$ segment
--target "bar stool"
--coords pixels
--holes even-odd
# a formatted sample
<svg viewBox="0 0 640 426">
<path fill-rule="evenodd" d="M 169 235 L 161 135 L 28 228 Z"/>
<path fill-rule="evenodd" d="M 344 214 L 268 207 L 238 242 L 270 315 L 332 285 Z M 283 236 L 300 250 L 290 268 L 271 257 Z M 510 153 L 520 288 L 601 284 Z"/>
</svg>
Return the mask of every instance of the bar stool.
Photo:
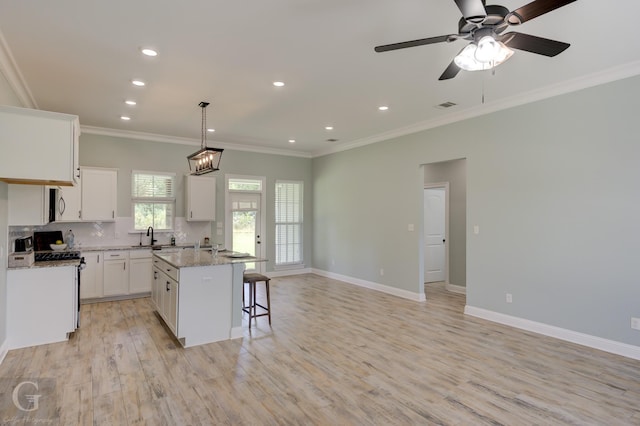
<svg viewBox="0 0 640 426">
<path fill-rule="evenodd" d="M 269 284 L 270 278 L 258 273 L 245 273 L 243 279 L 242 310 L 249 314 L 249 328 L 251 328 L 251 320 L 261 316 L 268 316 L 270 326 L 271 324 L 270 297 Z M 256 283 L 264 281 L 265 285 L 267 303 L 266 308 L 264 305 L 257 303 L 256 290 Z M 245 306 L 244 284 L 249 284 L 249 304 Z M 260 307 L 264 312 L 257 314 L 257 307 Z"/>
</svg>

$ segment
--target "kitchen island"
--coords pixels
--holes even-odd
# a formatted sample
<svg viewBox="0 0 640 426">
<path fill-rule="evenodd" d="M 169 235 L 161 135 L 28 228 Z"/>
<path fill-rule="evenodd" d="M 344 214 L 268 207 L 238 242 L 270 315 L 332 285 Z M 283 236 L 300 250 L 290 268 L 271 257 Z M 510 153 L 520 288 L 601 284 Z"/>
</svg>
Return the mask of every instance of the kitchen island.
<svg viewBox="0 0 640 426">
<path fill-rule="evenodd" d="M 152 302 L 161 318 L 183 347 L 187 347 L 242 337 L 242 318 L 241 303 L 245 262 L 258 262 L 266 260 L 253 257 L 236 257 L 230 252 L 222 252 L 215 256 L 208 250 L 185 249 L 175 252 L 153 252 L 153 271 Z"/>
</svg>

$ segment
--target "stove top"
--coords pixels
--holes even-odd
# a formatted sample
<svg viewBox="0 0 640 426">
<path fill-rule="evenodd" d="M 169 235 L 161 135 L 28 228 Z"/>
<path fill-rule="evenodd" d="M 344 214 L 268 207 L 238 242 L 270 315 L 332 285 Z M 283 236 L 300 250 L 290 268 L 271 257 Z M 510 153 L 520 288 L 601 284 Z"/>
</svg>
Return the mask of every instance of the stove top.
<svg viewBox="0 0 640 426">
<path fill-rule="evenodd" d="M 42 261 L 59 261 L 80 259 L 80 251 L 54 251 L 50 252 L 35 252 L 35 262 Z"/>
</svg>

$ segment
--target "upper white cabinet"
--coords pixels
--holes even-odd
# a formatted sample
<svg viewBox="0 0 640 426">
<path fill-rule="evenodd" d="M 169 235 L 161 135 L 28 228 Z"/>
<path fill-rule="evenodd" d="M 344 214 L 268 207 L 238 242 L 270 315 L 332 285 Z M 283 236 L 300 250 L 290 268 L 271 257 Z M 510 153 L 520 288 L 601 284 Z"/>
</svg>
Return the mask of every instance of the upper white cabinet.
<svg viewBox="0 0 640 426">
<path fill-rule="evenodd" d="M 185 178 L 186 208 L 185 216 L 187 221 L 215 221 L 216 197 L 216 181 L 214 177 L 194 176 L 188 174 Z"/>
<path fill-rule="evenodd" d="M 49 188 L 41 185 L 20 185 L 10 184 L 8 187 L 8 225 L 13 226 L 46 225 L 49 221 Z"/>
<path fill-rule="evenodd" d="M 79 137 L 80 132 L 78 116 L 30 109 L 5 106 L 0 106 L 0 150 L 2 154 L 0 158 L 0 180 L 10 183 L 22 183 L 46 185 L 73 185 L 77 182 L 79 167 L 78 159 Z"/>
<path fill-rule="evenodd" d="M 81 167 L 81 216 L 83 221 L 115 221 L 117 202 L 117 169 L 89 168 Z"/>
</svg>

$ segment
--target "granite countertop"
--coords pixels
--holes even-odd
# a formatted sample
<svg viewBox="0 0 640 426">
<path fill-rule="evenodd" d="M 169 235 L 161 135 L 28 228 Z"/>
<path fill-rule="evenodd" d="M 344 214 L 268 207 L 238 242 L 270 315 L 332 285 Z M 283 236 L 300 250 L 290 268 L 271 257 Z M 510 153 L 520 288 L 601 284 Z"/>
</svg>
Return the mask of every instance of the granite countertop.
<svg viewBox="0 0 640 426">
<path fill-rule="evenodd" d="M 74 247 L 73 250 L 77 250 L 83 252 L 108 251 L 131 250 L 152 250 L 156 251 L 167 250 L 180 250 L 190 248 L 194 248 L 193 243 L 188 245 L 177 245 L 173 246 L 169 245 L 158 245 L 154 246 L 146 245 L 133 245 L 111 246 L 88 246 Z M 202 245 L 201 248 L 211 248 L 211 245 Z M 160 246 L 161 250 L 156 248 Z"/>
<path fill-rule="evenodd" d="M 154 251 L 154 255 L 177 268 L 225 265 L 230 264 L 252 262 L 265 262 L 268 260 L 251 256 L 243 257 L 228 257 L 239 254 L 238 253 L 227 251 L 220 252 L 214 257 L 211 250 L 202 250 L 187 249 L 176 252 L 172 252 Z"/>
<path fill-rule="evenodd" d="M 50 267 L 78 266 L 80 263 L 80 259 L 73 259 L 71 260 L 45 261 L 34 262 L 31 266 L 12 267 L 6 268 L 10 270 L 25 269 L 30 269 Z"/>
</svg>

